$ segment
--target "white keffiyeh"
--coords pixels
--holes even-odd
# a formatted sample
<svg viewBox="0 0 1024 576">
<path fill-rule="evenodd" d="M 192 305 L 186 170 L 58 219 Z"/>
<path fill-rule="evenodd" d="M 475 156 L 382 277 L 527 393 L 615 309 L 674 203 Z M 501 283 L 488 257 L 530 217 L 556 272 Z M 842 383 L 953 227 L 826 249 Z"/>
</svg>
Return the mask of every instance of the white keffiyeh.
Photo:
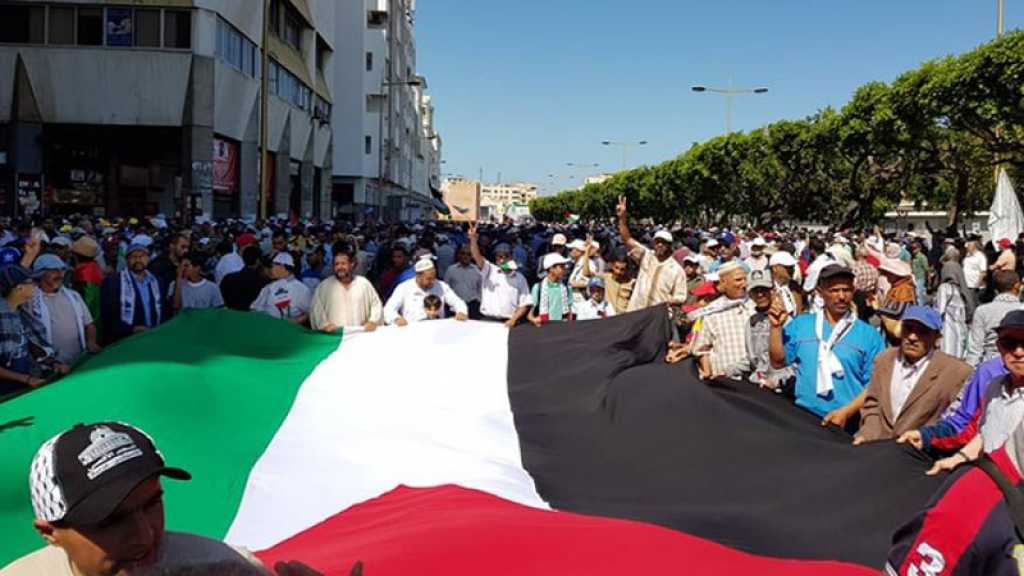
<svg viewBox="0 0 1024 576">
<path fill-rule="evenodd" d="M 818 340 L 817 385 L 816 391 L 818 396 L 826 396 L 834 390 L 833 377 L 843 378 L 844 372 L 841 362 L 834 352 L 834 348 L 854 324 L 855 316 L 849 311 L 835 326 L 827 342 L 823 336 L 824 332 L 825 312 L 816 314 L 815 325 L 815 332 Z"/>
<path fill-rule="evenodd" d="M 135 282 L 130 271 L 126 269 L 120 272 L 121 302 L 121 321 L 125 324 L 131 326 L 134 320 L 135 308 L 135 292 L 134 288 Z M 155 316 L 151 319 L 154 326 L 160 323 L 162 311 L 159 283 L 155 277 L 149 271 L 145 271 L 145 281 L 139 286 L 140 291 L 149 286 L 153 308 L 151 313 Z"/>
</svg>

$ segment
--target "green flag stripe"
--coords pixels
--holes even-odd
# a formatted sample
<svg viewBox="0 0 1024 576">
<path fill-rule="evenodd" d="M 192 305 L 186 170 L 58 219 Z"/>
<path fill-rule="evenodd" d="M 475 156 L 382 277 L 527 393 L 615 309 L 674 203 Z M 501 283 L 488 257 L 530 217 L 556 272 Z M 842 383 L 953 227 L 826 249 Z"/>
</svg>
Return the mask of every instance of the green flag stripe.
<svg viewBox="0 0 1024 576">
<path fill-rule="evenodd" d="M 183 467 L 193 474 L 192 482 L 164 481 L 168 528 L 223 538 L 236 513 L 250 471 L 285 418 L 303 381 L 323 359 L 337 348 L 341 335 L 315 334 L 288 323 L 257 314 L 217 310 L 186 313 L 157 330 L 127 340 L 82 364 L 72 375 L 55 384 L 0 403 L 0 534 L 0 567 L 44 544 L 31 527 L 33 517 L 27 480 L 30 460 L 42 442 L 75 424 L 111 420 L 133 423 L 152 435 L 170 465 Z"/>
</svg>

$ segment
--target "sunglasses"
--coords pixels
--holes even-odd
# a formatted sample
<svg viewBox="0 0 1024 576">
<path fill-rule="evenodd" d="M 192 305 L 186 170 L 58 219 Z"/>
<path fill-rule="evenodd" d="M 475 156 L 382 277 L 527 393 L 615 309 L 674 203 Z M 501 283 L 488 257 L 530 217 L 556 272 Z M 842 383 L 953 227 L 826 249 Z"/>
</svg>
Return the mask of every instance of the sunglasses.
<svg viewBox="0 0 1024 576">
<path fill-rule="evenodd" d="M 1024 338 L 1002 337 L 998 339 L 997 343 L 1000 348 L 1005 350 L 1015 352 L 1019 349 L 1024 347 Z"/>
</svg>

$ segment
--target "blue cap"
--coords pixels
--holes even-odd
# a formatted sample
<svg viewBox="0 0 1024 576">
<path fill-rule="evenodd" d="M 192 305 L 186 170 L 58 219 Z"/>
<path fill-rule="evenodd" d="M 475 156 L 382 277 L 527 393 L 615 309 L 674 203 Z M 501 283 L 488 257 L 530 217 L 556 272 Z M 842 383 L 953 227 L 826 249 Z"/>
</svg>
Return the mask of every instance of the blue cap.
<svg viewBox="0 0 1024 576">
<path fill-rule="evenodd" d="M 65 270 L 67 267 L 63 260 L 54 254 L 47 253 L 37 257 L 32 266 L 33 270 L 37 272 L 45 270 Z"/>
<path fill-rule="evenodd" d="M 592 289 L 596 288 L 605 289 L 605 283 L 603 279 L 599 277 L 592 277 L 588 282 L 588 289 Z"/>
<path fill-rule="evenodd" d="M 15 287 L 19 285 L 31 282 L 38 278 L 37 274 L 19 265 L 8 265 L 0 268 L 0 294 L 6 295 Z"/>
<path fill-rule="evenodd" d="M 913 305 L 907 306 L 901 318 L 901 322 L 910 320 L 915 321 L 937 332 L 941 331 L 943 323 L 940 314 L 932 308 L 923 306 Z"/>
<path fill-rule="evenodd" d="M 21 252 L 16 248 L 10 247 L 6 247 L 0 250 L 0 266 L 16 264 L 21 260 Z"/>
<path fill-rule="evenodd" d="M 137 244 L 131 244 L 128 248 L 125 253 L 126 256 L 134 252 L 138 251 L 142 251 L 149 255 L 150 251 L 149 247 L 145 245 L 135 243 Z"/>
</svg>

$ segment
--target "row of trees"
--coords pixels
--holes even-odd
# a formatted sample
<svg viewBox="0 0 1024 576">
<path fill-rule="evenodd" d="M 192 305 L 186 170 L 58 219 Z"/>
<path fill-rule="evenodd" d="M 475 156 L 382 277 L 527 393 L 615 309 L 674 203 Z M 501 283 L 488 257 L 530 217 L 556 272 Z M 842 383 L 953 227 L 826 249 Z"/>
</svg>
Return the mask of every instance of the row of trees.
<svg viewBox="0 0 1024 576">
<path fill-rule="evenodd" d="M 530 210 L 541 221 L 558 221 L 568 212 L 587 218 L 611 217 L 618 195 L 628 196 L 633 216 L 702 225 L 741 221 L 758 225 L 797 220 L 819 221 L 845 226 L 873 223 L 905 198 L 934 209 L 949 209 L 951 225 L 962 215 L 986 208 L 994 192 L 994 168 L 1001 163 L 1011 170 L 1024 164 L 1024 32 L 1016 31 L 965 54 L 931 61 L 889 83 L 873 82 L 859 88 L 842 110 L 827 108 L 803 120 L 780 121 L 747 133 L 734 133 L 697 144 L 678 157 L 658 165 L 621 172 L 605 182 L 533 201 Z"/>
</svg>

